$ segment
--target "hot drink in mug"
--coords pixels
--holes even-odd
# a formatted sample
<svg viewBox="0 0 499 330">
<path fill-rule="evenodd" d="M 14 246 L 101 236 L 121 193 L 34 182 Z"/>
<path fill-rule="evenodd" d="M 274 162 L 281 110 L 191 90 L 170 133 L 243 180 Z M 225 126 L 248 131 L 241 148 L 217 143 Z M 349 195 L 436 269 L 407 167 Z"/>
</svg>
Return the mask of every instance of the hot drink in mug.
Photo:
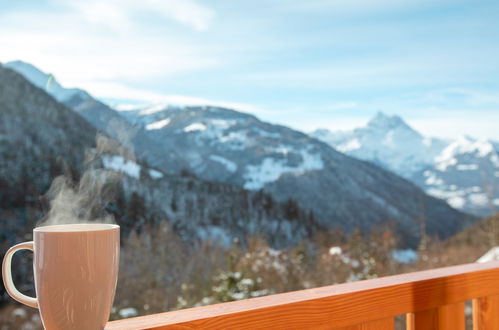
<svg viewBox="0 0 499 330">
<path fill-rule="evenodd" d="M 39 227 L 34 229 L 33 233 L 34 241 L 18 244 L 7 251 L 3 261 L 2 272 L 5 288 L 12 298 L 28 306 L 39 309 L 43 325 L 46 330 L 81 330 L 103 329 L 109 317 L 114 297 L 118 274 L 120 239 L 119 226 L 108 224 L 72 224 Z M 24 249 L 32 250 L 34 254 L 34 273 L 36 298 L 29 297 L 19 292 L 13 283 L 11 271 L 11 262 L 14 252 Z"/>
</svg>

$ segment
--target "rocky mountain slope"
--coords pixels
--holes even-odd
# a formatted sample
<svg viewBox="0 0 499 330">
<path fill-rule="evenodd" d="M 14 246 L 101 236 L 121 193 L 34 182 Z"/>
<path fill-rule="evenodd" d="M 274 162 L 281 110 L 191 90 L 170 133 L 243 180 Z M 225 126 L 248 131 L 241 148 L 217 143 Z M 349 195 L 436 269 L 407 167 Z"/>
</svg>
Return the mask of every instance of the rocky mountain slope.
<svg viewBox="0 0 499 330">
<path fill-rule="evenodd" d="M 275 248 L 295 244 L 322 228 L 314 219 L 313 214 L 300 208 L 293 200 L 277 201 L 268 194 L 261 192 L 251 192 L 230 184 L 203 181 L 187 174 L 171 175 L 134 158 L 128 150 L 107 137 L 100 137 L 105 139 L 107 148 L 100 149 L 103 154 L 92 162 L 92 166 L 122 173 L 114 201 L 104 206 L 115 218 L 122 230 L 123 238 L 132 230 L 167 222 L 184 240 L 193 243 L 209 240 L 228 246 L 234 238 L 244 239 L 256 235 L 263 237 Z M 0 259 L 11 245 L 31 239 L 32 230 L 48 209 L 48 199 L 43 197 L 55 177 L 64 174 L 70 179 L 78 181 L 87 166 L 87 154 L 95 154 L 97 129 L 78 113 L 64 105 L 14 71 L 0 65 Z M 15 263 L 15 283 L 24 292 L 32 291 L 29 278 L 33 268 L 27 257 Z M 7 296 L 2 286 L 0 292 L 0 305 Z"/>
<path fill-rule="evenodd" d="M 499 151 L 498 144 L 489 140 L 481 140 L 468 137 L 462 137 L 449 141 L 433 138 L 425 137 L 406 124 L 400 117 L 378 113 L 366 126 L 345 132 L 333 132 L 323 129 L 312 132 L 311 135 L 352 156 L 373 162 L 390 170 L 417 184 L 431 195 L 445 200 L 453 207 L 482 216 L 494 213 L 499 206 Z"/>
<path fill-rule="evenodd" d="M 454 224 L 461 228 L 467 221 L 443 202 L 429 197 L 414 185 L 403 179 L 374 165 L 346 156 L 323 143 L 302 133 L 283 126 L 266 123 L 251 115 L 228 109 L 207 106 L 201 107 L 177 107 L 165 105 L 142 106 L 121 112 L 126 118 L 147 131 L 154 140 L 164 141 L 164 153 L 181 150 L 180 155 L 191 172 L 205 179 L 232 183 L 250 190 L 265 190 L 280 199 L 292 198 L 298 201 L 300 205 L 313 210 L 319 223 L 327 227 L 339 227 L 348 231 L 355 227 L 372 228 L 384 222 L 393 222 L 400 231 L 413 238 L 418 235 L 420 222 L 416 219 L 427 219 L 428 230 L 432 235 L 445 236 Z"/>
<path fill-rule="evenodd" d="M 147 223 L 151 224 L 166 220 L 186 239 L 215 239 L 227 243 L 234 237 L 243 238 L 247 235 L 260 234 L 276 245 L 286 245 L 295 243 L 318 228 L 311 215 L 306 211 L 301 209 L 292 201 L 277 202 L 270 195 L 259 192 L 249 192 L 236 186 L 222 183 L 207 182 L 188 175 L 171 175 L 148 165 L 119 148 L 105 149 L 97 161 L 98 166 L 123 173 L 120 191 L 117 196 L 117 204 L 110 206 L 110 211 L 115 214 L 118 222 L 127 230 Z M 65 174 L 77 180 L 85 169 L 85 155 L 95 150 L 96 129 L 76 112 L 58 102 L 42 90 L 31 84 L 19 74 L 0 65 L 0 215 L 2 219 L 0 234 L 0 245 L 11 244 L 30 232 L 43 213 L 47 202 L 39 198 L 46 192 L 55 176 Z"/>
<path fill-rule="evenodd" d="M 113 117 L 118 116 L 126 120 L 142 138 L 130 141 L 136 149 L 140 151 L 149 165 L 171 174 L 190 173 L 202 179 L 232 184 L 254 191 L 264 190 L 283 203 L 289 199 L 296 200 L 302 209 L 312 210 L 314 221 L 325 227 L 339 227 L 347 231 L 357 227 L 369 229 L 385 222 L 392 222 L 411 244 L 418 240 L 420 224 L 423 218 L 429 234 L 445 238 L 469 223 L 469 217 L 449 207 L 446 203 L 428 196 L 413 184 L 381 168 L 345 155 L 318 140 L 286 127 L 263 122 L 251 115 L 228 109 L 207 106 L 203 107 L 174 107 L 160 104 L 151 106 L 143 106 L 113 113 Z M 110 136 L 108 119 L 98 115 L 100 111 L 82 113 L 96 127 L 106 130 Z M 69 103 L 76 112 L 87 101 Z M 141 141 L 153 141 L 140 145 Z"/>
<path fill-rule="evenodd" d="M 3 64 L 6 67 L 12 69 L 21 74 L 33 84 L 46 92 L 55 98 L 59 102 L 64 104 L 75 111 L 88 121 L 96 129 L 121 142 L 134 147 L 134 151 L 137 157 L 148 160 L 159 165 L 166 168 L 162 162 L 165 156 L 155 157 L 155 150 L 161 149 L 161 144 L 148 138 L 144 131 L 139 128 L 135 127 L 118 113 L 107 105 L 94 98 L 86 92 L 80 89 L 74 88 L 66 88 L 62 87 L 54 76 L 40 70 L 31 64 L 21 61 L 14 61 Z"/>
</svg>

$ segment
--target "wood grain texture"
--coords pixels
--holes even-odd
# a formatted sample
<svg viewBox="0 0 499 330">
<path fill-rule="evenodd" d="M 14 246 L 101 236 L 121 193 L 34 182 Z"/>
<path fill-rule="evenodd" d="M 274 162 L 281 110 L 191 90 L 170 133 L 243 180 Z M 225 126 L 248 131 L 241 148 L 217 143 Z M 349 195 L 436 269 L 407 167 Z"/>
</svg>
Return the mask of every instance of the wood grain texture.
<svg viewBox="0 0 499 330">
<path fill-rule="evenodd" d="M 465 330 L 466 325 L 465 312 L 465 302 L 463 302 L 450 305 L 445 305 L 438 308 L 438 319 L 439 329 L 446 329 Z"/>
<path fill-rule="evenodd" d="M 392 317 L 396 315 L 422 311 L 445 305 L 454 304 L 475 298 L 499 294 L 499 261 L 480 264 L 477 263 L 393 276 L 370 280 L 273 295 L 245 300 L 164 313 L 107 323 L 106 329 L 259 329 L 327 329 L 344 327 Z"/>
<path fill-rule="evenodd" d="M 473 330 L 499 330 L 499 295 L 494 295 L 496 296 L 491 296 L 473 299 Z"/>
<path fill-rule="evenodd" d="M 438 324 L 437 322 L 438 318 L 437 313 L 437 309 L 429 309 L 431 310 L 426 310 L 414 313 L 408 313 L 406 320 L 406 330 L 415 330 L 419 329 L 430 330 L 438 330 Z"/>
<path fill-rule="evenodd" d="M 428 330 L 465 330 L 465 325 L 464 302 L 442 306 L 431 309 L 408 314 L 406 320 L 406 330 L 417 330 L 421 329 Z"/>
<path fill-rule="evenodd" d="M 394 319 L 392 318 L 386 318 L 384 319 L 378 320 L 360 324 L 358 325 L 349 326 L 335 329 L 333 330 L 393 330 L 394 328 Z"/>
</svg>

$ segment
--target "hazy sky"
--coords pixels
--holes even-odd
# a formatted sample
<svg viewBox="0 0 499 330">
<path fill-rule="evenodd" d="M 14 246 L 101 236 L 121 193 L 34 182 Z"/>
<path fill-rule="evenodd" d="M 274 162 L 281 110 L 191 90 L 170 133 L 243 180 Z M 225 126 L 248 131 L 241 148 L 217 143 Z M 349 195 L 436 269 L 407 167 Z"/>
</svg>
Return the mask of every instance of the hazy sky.
<svg viewBox="0 0 499 330">
<path fill-rule="evenodd" d="M 84 1 L 58 0 L 0 0 L 0 62 L 22 59 L 52 73 L 67 87 L 80 87 L 103 99 L 131 99 L 142 102 L 213 103 L 230 105 L 255 114 L 264 119 L 307 131 L 319 127 L 346 129 L 363 124 L 379 110 L 401 116 L 423 133 L 450 137 L 461 134 L 499 139 L 499 1 L 421 0 L 274 0 L 237 1 L 233 0 L 88 0 Z"/>
</svg>

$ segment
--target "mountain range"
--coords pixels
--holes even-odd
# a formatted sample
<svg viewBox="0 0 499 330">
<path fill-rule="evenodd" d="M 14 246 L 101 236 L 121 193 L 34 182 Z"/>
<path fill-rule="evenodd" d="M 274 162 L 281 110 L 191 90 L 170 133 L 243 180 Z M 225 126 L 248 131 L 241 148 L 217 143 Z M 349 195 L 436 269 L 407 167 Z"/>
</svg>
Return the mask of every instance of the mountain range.
<svg viewBox="0 0 499 330">
<path fill-rule="evenodd" d="M 175 106 L 160 104 L 129 107 L 124 112 L 113 109 L 81 90 L 75 89 L 65 90 L 52 75 L 47 75 L 29 64 L 22 62 L 12 62 L 4 65 L 20 73 L 26 78 L 79 115 L 96 129 L 134 148 L 139 163 L 146 168 L 151 168 L 169 178 L 186 175 L 200 182 L 209 182 L 231 186 L 235 194 L 267 194 L 290 209 L 297 208 L 308 214 L 307 221 L 321 228 L 340 228 L 348 232 L 357 227 L 368 230 L 384 223 L 391 223 L 411 246 L 416 244 L 420 236 L 421 221 L 425 222 L 427 234 L 446 238 L 475 219 L 452 208 L 442 200 L 428 196 L 415 184 L 377 165 L 346 155 L 320 140 L 287 127 L 266 123 L 252 115 L 225 108 L 206 106 Z M 173 195 L 167 185 L 156 189 L 156 193 L 145 193 L 141 195 L 154 196 L 149 201 L 161 208 L 166 203 L 161 194 Z M 234 219 L 242 233 L 255 226 L 255 222 L 241 219 Z M 223 195 L 225 208 L 233 208 L 229 197 Z M 274 233 L 281 231 L 267 219 L 267 228 L 274 228 Z M 197 210 L 201 220 L 204 214 L 202 210 Z M 136 190 L 151 191 L 146 186 Z M 289 211 L 283 220 L 290 221 Z M 124 165 L 124 160 L 111 163 Z M 288 225 L 291 236 L 293 226 Z M 186 218 L 181 223 L 190 223 Z"/>
<path fill-rule="evenodd" d="M 125 233 L 145 225 L 153 225 L 160 221 L 167 221 L 184 240 L 214 240 L 228 246 L 234 237 L 243 238 L 249 235 L 262 235 L 274 246 L 294 244 L 303 238 L 309 236 L 319 227 L 305 210 L 288 201 L 282 202 L 275 201 L 271 196 L 262 192 L 250 192 L 236 186 L 218 182 L 211 182 L 199 179 L 184 173 L 173 175 L 158 168 L 151 167 L 124 148 L 114 147 L 111 139 L 101 151 L 100 157 L 94 161 L 101 167 L 123 173 L 121 186 L 116 195 L 116 202 L 107 210 L 113 214 Z M 8 246 L 22 239 L 30 232 L 46 210 L 47 202 L 43 196 L 56 176 L 63 174 L 77 181 L 88 167 L 85 155 L 96 150 L 97 129 L 77 112 L 61 103 L 41 89 L 28 82 L 24 77 L 14 71 L 0 65 L 0 215 L 2 219 L 0 234 L 0 246 Z"/>
<path fill-rule="evenodd" d="M 412 128 L 398 116 L 389 116 L 380 112 L 364 126 L 350 131 L 332 131 L 325 129 L 319 129 L 309 134 L 327 143 L 342 152 L 357 158 L 369 161 L 394 172 L 415 183 L 431 195 L 446 200 L 452 207 L 481 216 L 492 214 L 498 210 L 499 204 L 499 144 L 493 140 L 478 139 L 466 136 L 446 140 L 424 136 Z"/>
</svg>

